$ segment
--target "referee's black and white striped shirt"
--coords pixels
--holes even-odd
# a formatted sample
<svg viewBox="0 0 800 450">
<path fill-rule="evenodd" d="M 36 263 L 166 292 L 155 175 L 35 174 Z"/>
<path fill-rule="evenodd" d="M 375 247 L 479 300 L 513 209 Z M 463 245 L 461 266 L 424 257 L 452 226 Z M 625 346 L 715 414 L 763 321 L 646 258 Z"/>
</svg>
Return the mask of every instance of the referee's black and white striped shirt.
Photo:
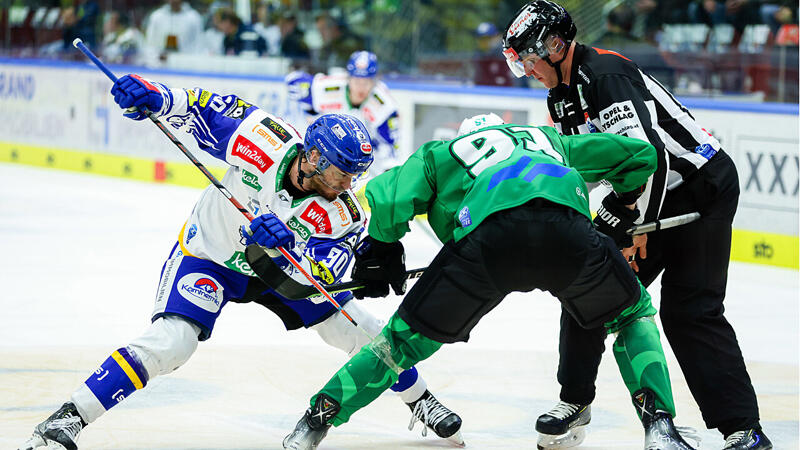
<svg viewBox="0 0 800 450">
<path fill-rule="evenodd" d="M 637 222 L 654 220 L 658 216 L 666 191 L 676 188 L 721 149 L 719 141 L 699 125 L 686 108 L 682 105 L 654 78 L 640 70 L 636 64 L 618 53 L 576 44 L 574 54 L 569 86 L 562 85 L 549 91 L 548 107 L 556 129 L 563 134 L 568 135 L 602 132 L 619 134 L 648 141 L 658 149 L 658 168 L 650 178 L 637 204 L 642 216 Z"/>
</svg>

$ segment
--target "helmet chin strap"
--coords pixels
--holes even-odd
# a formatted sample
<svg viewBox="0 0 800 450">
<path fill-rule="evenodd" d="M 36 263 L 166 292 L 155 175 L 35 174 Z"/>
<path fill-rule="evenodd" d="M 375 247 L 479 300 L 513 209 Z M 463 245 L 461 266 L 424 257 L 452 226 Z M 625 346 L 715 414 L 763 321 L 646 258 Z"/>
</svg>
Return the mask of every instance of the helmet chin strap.
<svg viewBox="0 0 800 450">
<path fill-rule="evenodd" d="M 298 169 L 297 181 L 299 186 L 302 188 L 304 187 L 303 184 L 304 179 L 313 177 L 315 175 L 320 174 L 319 170 L 315 168 L 315 172 L 307 173 L 302 170 L 301 162 L 307 156 L 303 152 L 298 159 L 297 167 Z"/>
<path fill-rule="evenodd" d="M 556 62 L 551 62 L 549 54 L 547 57 L 543 58 L 549 65 L 555 69 L 557 76 L 557 81 L 559 85 L 563 83 L 563 77 L 560 65 L 566 58 L 569 52 L 569 48 L 571 44 L 571 41 L 567 41 L 565 47 L 565 51 L 564 55 L 561 59 Z"/>
</svg>

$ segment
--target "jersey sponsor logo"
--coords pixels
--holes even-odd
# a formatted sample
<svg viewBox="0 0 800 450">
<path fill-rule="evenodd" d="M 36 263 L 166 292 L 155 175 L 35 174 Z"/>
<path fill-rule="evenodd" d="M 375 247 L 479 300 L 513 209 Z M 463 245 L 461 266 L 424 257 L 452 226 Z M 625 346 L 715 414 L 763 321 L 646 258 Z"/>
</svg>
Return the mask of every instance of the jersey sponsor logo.
<svg viewBox="0 0 800 450">
<path fill-rule="evenodd" d="M 355 201 L 347 192 L 343 192 L 339 197 L 342 201 L 346 207 L 354 223 L 355 222 L 359 222 L 361 219 L 359 208 Z"/>
<path fill-rule="evenodd" d="M 328 86 L 324 88 L 325 93 L 326 92 L 332 92 L 340 90 L 340 87 L 338 86 Z"/>
<path fill-rule="evenodd" d="M 335 280 L 333 275 L 329 268 L 322 263 L 316 261 L 307 255 L 304 255 L 310 263 L 312 271 L 312 275 L 317 278 L 321 280 L 325 284 L 332 284 Z"/>
<path fill-rule="evenodd" d="M 291 140 L 291 136 L 287 130 L 280 124 L 275 121 L 269 117 L 265 117 L 261 122 L 264 126 L 270 129 L 282 142 L 287 143 Z"/>
<path fill-rule="evenodd" d="M 261 191 L 262 187 L 259 182 L 259 179 L 257 175 L 243 169 L 242 172 L 242 177 L 241 179 L 244 184 L 256 190 L 257 191 Z"/>
<path fill-rule="evenodd" d="M 461 223 L 461 226 L 465 228 L 470 226 L 472 223 L 470 212 L 468 206 L 464 206 L 460 211 L 458 215 L 459 222 Z"/>
<path fill-rule="evenodd" d="M 255 124 L 251 131 L 268 142 L 273 148 L 273 150 L 278 150 L 282 148 L 282 144 L 278 142 L 272 134 L 268 132 L 266 128 L 259 124 Z"/>
<path fill-rule="evenodd" d="M 257 276 L 252 270 L 245 258 L 244 252 L 237 251 L 224 263 L 226 267 L 241 273 L 248 276 Z"/>
<path fill-rule="evenodd" d="M 223 293 L 223 288 L 217 280 L 205 274 L 197 273 L 191 273 L 184 276 L 178 281 L 177 286 L 178 293 L 184 298 L 192 303 L 205 310 L 214 313 L 218 312 L 222 303 Z"/>
<path fill-rule="evenodd" d="M 618 134 L 622 134 L 632 129 L 641 128 L 640 122 L 635 110 L 632 102 L 629 100 L 627 101 L 615 103 L 599 112 L 599 117 L 601 124 L 601 128 L 603 132 Z"/>
<path fill-rule="evenodd" d="M 231 152 L 231 156 L 236 156 L 247 162 L 253 164 L 261 173 L 265 173 L 274 163 L 274 161 L 266 155 L 262 149 L 257 146 L 248 139 L 243 136 L 239 135 L 234 142 Z"/>
<path fill-rule="evenodd" d="M 189 229 L 187 233 L 187 238 L 186 236 L 185 244 L 188 245 L 190 240 L 195 237 L 197 233 L 197 229 L 198 229 L 196 224 L 192 224 Z"/>
<path fill-rule="evenodd" d="M 597 129 L 589 116 L 588 112 L 584 111 L 584 117 L 586 125 L 590 133 L 596 133 Z"/>
<path fill-rule="evenodd" d="M 252 105 L 240 99 L 237 99 L 236 104 L 225 113 L 225 116 L 238 120 L 242 120 L 245 116 L 245 111 L 252 106 Z"/>
<path fill-rule="evenodd" d="M 319 108 L 321 112 L 324 111 L 328 111 L 332 110 L 335 111 L 341 110 L 343 106 L 341 102 L 336 102 L 338 103 L 333 103 L 321 104 Z"/>
<path fill-rule="evenodd" d="M 331 223 L 326 211 L 316 201 L 312 201 L 308 208 L 302 213 L 300 217 L 309 223 L 313 224 L 317 233 L 328 234 L 332 233 Z"/>
<path fill-rule="evenodd" d="M 287 227 L 301 237 L 304 241 L 309 239 L 311 235 L 310 230 L 305 226 L 295 217 L 291 217 L 286 223 Z"/>
<path fill-rule="evenodd" d="M 201 90 L 201 93 L 199 97 L 199 105 L 202 107 L 206 107 L 211 96 L 211 94 L 209 91 Z"/>
<path fill-rule="evenodd" d="M 333 203 L 336 207 L 340 218 L 342 222 L 342 226 L 345 226 L 350 224 L 349 218 L 346 213 L 344 207 L 338 201 L 334 201 Z"/>
<path fill-rule="evenodd" d="M 554 103 L 554 108 L 558 119 L 559 118 L 563 118 L 564 116 L 564 103 L 565 102 L 562 101 Z"/>
</svg>

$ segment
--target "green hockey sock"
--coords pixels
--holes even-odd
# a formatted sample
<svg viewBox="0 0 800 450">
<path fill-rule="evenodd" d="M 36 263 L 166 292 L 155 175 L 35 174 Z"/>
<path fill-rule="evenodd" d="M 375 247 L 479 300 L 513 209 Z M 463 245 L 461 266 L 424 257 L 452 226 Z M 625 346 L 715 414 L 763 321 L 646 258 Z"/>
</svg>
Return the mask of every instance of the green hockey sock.
<svg viewBox="0 0 800 450">
<path fill-rule="evenodd" d="M 352 414 L 370 403 L 397 381 L 398 376 L 397 369 L 405 370 L 435 353 L 443 345 L 412 330 L 409 325 L 395 313 L 381 332 L 372 342 L 366 345 L 344 365 L 310 401 L 312 408 L 318 395 L 324 393 L 336 400 L 340 405 L 341 409 L 331 421 L 335 427 L 347 422 Z"/>
<path fill-rule="evenodd" d="M 676 413 L 672 393 L 668 370 L 663 350 L 661 345 L 659 332 L 652 316 L 634 320 L 620 330 L 618 336 L 613 345 L 613 352 L 622 377 L 631 395 L 640 388 L 647 388 L 655 392 L 655 403 L 656 409 L 666 411 L 674 417 Z"/>
</svg>

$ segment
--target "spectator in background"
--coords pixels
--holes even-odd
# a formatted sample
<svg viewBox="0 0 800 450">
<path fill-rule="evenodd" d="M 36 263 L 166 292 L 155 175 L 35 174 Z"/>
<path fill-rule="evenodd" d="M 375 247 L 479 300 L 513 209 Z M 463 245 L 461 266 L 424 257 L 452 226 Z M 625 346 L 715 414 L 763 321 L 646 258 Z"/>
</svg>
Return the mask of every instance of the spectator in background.
<svg viewBox="0 0 800 450">
<path fill-rule="evenodd" d="M 164 62 L 168 52 L 195 53 L 203 53 L 203 23 L 201 15 L 188 4 L 180 0 L 167 0 L 163 6 L 153 11 L 148 18 L 145 35 L 146 55 L 150 63 Z"/>
<path fill-rule="evenodd" d="M 293 12 L 285 12 L 279 21 L 279 28 L 281 36 L 280 45 L 280 54 L 285 57 L 290 58 L 296 61 L 303 61 L 307 62 L 310 58 L 310 51 L 304 40 L 304 33 L 298 27 L 297 19 Z"/>
<path fill-rule="evenodd" d="M 322 38 L 323 44 L 316 58 L 319 64 L 328 68 L 334 66 L 343 67 L 352 53 L 365 48 L 363 38 L 351 32 L 342 20 L 333 18 L 329 13 L 322 13 L 316 17 L 316 26 Z"/>
<path fill-rule="evenodd" d="M 244 24 L 232 9 L 222 8 L 214 15 L 218 17 L 216 26 L 225 36 L 223 41 L 224 53 L 228 55 L 261 56 L 266 53 L 266 41 L 248 25 Z"/>
<path fill-rule="evenodd" d="M 658 48 L 646 40 L 636 37 L 632 32 L 637 13 L 634 7 L 623 1 L 617 0 L 612 0 L 605 5 L 606 14 L 605 31 L 592 45 L 598 47 L 617 51 L 634 62 L 645 72 L 653 76 L 662 84 L 669 89 L 674 87 L 674 70 L 662 56 Z"/>
<path fill-rule="evenodd" d="M 773 36 L 777 36 L 781 27 L 798 23 L 798 4 L 796 0 L 783 0 L 779 1 L 768 1 L 760 6 L 760 14 L 762 22 L 768 25 Z"/>
<path fill-rule="evenodd" d="M 93 47 L 97 44 L 96 31 L 99 15 L 99 7 L 96 0 L 75 0 L 74 6 L 69 7 L 64 9 L 62 13 L 63 35 L 63 48 L 67 50 L 72 48 L 72 43 L 75 38 L 81 38 L 87 46 Z"/>
<path fill-rule="evenodd" d="M 744 30 L 747 25 L 753 24 L 759 22 L 759 14 L 760 2 L 756 0 L 697 0 L 689 5 L 689 20 L 695 23 L 704 23 L 710 27 L 725 23 L 731 24 L 734 29 L 734 35 L 730 45 L 731 49 L 737 49 L 741 40 Z"/>
<path fill-rule="evenodd" d="M 265 40 L 267 48 L 267 54 L 271 56 L 281 55 L 281 35 L 279 23 L 274 23 L 274 13 L 270 5 L 263 1 L 257 4 L 256 11 L 257 22 L 252 25 L 253 29 Z"/>
<path fill-rule="evenodd" d="M 515 79 L 509 71 L 502 54 L 502 37 L 496 26 L 490 22 L 484 22 L 479 24 L 475 31 L 477 51 L 474 61 L 475 68 L 474 83 L 478 85 L 503 86 L 513 86 L 515 83 Z"/>
<path fill-rule="evenodd" d="M 103 29 L 103 56 L 106 61 L 114 63 L 123 63 L 134 64 L 138 63 L 138 59 L 139 51 L 143 44 L 143 36 L 137 28 L 131 25 L 130 17 L 127 12 L 115 11 L 111 11 L 108 16 Z"/>
</svg>

